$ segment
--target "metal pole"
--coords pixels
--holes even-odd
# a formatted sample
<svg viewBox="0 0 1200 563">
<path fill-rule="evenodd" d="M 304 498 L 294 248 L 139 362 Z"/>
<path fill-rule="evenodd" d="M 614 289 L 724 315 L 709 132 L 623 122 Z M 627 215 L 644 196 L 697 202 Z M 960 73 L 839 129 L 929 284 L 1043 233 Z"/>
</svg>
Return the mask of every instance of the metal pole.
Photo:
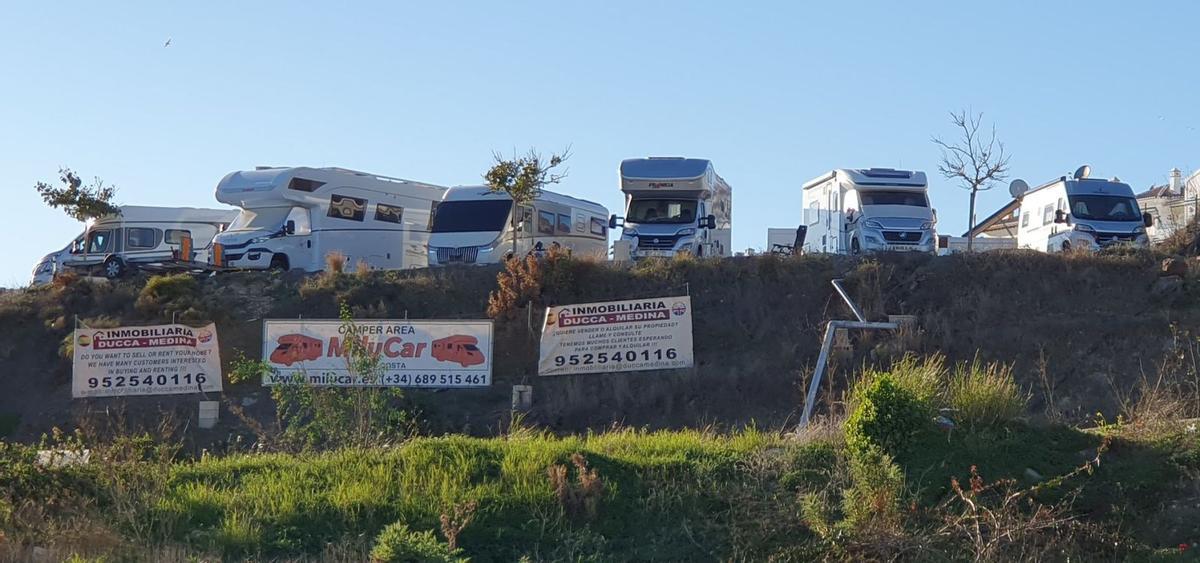
<svg viewBox="0 0 1200 563">
<path fill-rule="evenodd" d="M 816 395 L 827 366 L 828 358 L 837 329 L 890 330 L 898 329 L 898 323 L 882 322 L 863 322 L 835 320 L 828 323 L 815 370 L 809 387 L 801 420 L 800 427 L 806 426 L 810 420 L 812 411 L 815 407 Z"/>
<path fill-rule="evenodd" d="M 835 289 L 852 311 L 859 322 L 866 322 L 866 319 L 864 315 L 857 305 L 852 301 L 841 284 L 842 279 L 835 279 L 830 281 Z"/>
</svg>

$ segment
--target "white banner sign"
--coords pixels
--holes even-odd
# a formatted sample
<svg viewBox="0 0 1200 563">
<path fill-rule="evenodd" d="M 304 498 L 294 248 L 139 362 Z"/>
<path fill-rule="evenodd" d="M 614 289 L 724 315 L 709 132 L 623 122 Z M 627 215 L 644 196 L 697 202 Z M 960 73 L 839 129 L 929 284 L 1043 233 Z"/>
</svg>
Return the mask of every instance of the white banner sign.
<svg viewBox="0 0 1200 563">
<path fill-rule="evenodd" d="M 216 327 L 212 324 L 197 328 L 173 324 L 167 325 L 98 329 L 78 328 L 74 334 L 73 377 L 72 396 L 76 398 L 221 392 L 222 376 Z"/>
<path fill-rule="evenodd" d="M 357 386 L 411 387 L 485 387 L 491 384 L 493 325 L 491 321 L 452 321 L 356 320 L 351 325 L 338 320 L 266 320 L 264 324 L 263 360 L 274 370 L 264 376 L 263 385 L 302 383 L 318 386 L 352 387 Z M 348 339 L 356 339 L 369 354 L 378 358 L 380 370 L 377 380 L 371 380 L 371 374 L 354 373 L 348 351 Z"/>
<path fill-rule="evenodd" d="M 687 368 L 693 366 L 692 322 L 690 296 L 571 305 L 549 308 L 546 313 L 540 348 L 539 375 L 552 375 Z"/>
</svg>

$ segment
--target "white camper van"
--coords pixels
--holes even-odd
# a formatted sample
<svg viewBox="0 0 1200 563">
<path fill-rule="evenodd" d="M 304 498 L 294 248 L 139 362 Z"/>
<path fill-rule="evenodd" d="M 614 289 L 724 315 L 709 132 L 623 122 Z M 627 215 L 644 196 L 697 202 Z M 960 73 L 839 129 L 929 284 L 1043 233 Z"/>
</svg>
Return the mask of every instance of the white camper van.
<svg viewBox="0 0 1200 563">
<path fill-rule="evenodd" d="M 237 210 L 135 206 L 119 206 L 120 214 L 108 216 L 89 222 L 84 232 L 64 249 L 46 256 L 34 270 L 33 285 L 48 283 L 59 272 L 70 270 L 89 275 L 102 275 L 111 279 L 119 278 L 131 270 L 177 260 L 192 261 L 205 261 L 213 238 L 230 224 L 238 214 Z M 191 238 L 194 257 L 178 256 L 185 238 Z"/>
<path fill-rule="evenodd" d="M 220 247 L 213 254 L 218 266 L 243 269 L 301 269 L 308 272 L 323 271 L 328 253 L 339 252 L 347 257 L 347 270 L 353 270 L 361 260 L 373 269 L 403 269 L 425 267 L 431 211 L 447 189 L 440 186 L 338 168 L 285 168 L 261 167 L 255 170 L 232 172 L 222 179 L 216 188 L 216 198 L 220 202 L 240 207 L 242 211 L 227 231 L 218 236 L 214 243 Z"/>
<path fill-rule="evenodd" d="M 1032 189 L 1025 189 L 1025 182 L 1013 182 L 1012 194 L 1019 203 L 1018 213 L 1017 242 L 1018 247 L 1049 252 L 1066 251 L 1076 249 L 1098 250 L 1115 245 L 1146 246 L 1150 242 L 1145 229 L 1153 224 L 1151 216 L 1140 210 L 1132 188 L 1116 179 L 1090 179 L 1090 167 L 1084 165 L 1075 172 L 1073 179 L 1064 176 Z"/>
<path fill-rule="evenodd" d="M 930 206 L 925 172 L 878 168 L 865 169 L 835 169 L 803 184 L 803 206 L 804 224 L 808 226 L 804 247 L 806 253 L 856 254 L 886 251 L 903 251 L 936 252 L 936 213 Z"/>
<path fill-rule="evenodd" d="M 716 172 L 708 159 L 673 157 L 651 157 L 623 160 L 619 171 L 622 189 L 626 202 L 625 217 L 611 216 L 609 228 L 623 227 L 621 240 L 628 242 L 633 260 L 656 256 L 669 257 L 684 250 L 698 256 L 732 256 L 731 225 L 731 187 Z"/>
<path fill-rule="evenodd" d="M 435 210 L 429 242 L 428 262 L 431 267 L 455 264 L 493 264 L 510 255 L 522 256 L 530 252 L 541 252 L 558 245 L 574 254 L 607 256 L 608 210 L 599 204 L 544 190 L 537 197 L 530 206 L 521 206 L 514 215 L 512 199 L 506 194 L 490 192 L 486 186 L 457 186 L 449 189 Z"/>
</svg>

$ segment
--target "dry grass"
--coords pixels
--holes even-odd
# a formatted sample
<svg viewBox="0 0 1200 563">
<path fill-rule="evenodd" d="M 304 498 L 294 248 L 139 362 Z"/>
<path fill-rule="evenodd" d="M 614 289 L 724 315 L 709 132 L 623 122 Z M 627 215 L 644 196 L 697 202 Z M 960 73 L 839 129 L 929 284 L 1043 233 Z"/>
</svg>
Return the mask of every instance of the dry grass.
<svg viewBox="0 0 1200 563">
<path fill-rule="evenodd" d="M 334 250 L 325 254 L 325 273 L 332 275 L 342 274 L 348 262 L 348 257 L 343 252 Z"/>
</svg>

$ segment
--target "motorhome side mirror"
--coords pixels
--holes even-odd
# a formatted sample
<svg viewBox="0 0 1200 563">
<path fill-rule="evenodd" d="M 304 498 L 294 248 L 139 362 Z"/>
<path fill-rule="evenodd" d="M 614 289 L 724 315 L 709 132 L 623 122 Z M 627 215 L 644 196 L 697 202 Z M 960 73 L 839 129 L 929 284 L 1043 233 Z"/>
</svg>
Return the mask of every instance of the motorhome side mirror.
<svg viewBox="0 0 1200 563">
<path fill-rule="evenodd" d="M 624 219 L 615 215 L 610 215 L 609 224 L 609 228 L 614 229 L 619 227 L 623 227 Z"/>
<path fill-rule="evenodd" d="M 705 219 L 706 223 L 705 227 L 709 229 L 716 229 L 716 219 L 714 215 L 710 214 Z"/>
<path fill-rule="evenodd" d="M 936 224 L 938 220 L 938 216 L 937 211 L 936 209 L 931 209 L 932 218 L 934 223 Z"/>
<path fill-rule="evenodd" d="M 1143 220 L 1144 226 L 1148 228 L 1153 226 L 1154 224 L 1153 216 L 1148 212 L 1143 212 L 1142 216 Z"/>
<path fill-rule="evenodd" d="M 294 220 L 289 220 L 285 222 L 284 230 L 285 234 L 290 235 L 295 234 L 295 229 L 296 225 Z"/>
<path fill-rule="evenodd" d="M 1063 224 L 1067 223 L 1067 218 L 1066 213 L 1062 210 L 1056 210 L 1055 212 L 1054 223 L 1059 224 Z"/>
</svg>

